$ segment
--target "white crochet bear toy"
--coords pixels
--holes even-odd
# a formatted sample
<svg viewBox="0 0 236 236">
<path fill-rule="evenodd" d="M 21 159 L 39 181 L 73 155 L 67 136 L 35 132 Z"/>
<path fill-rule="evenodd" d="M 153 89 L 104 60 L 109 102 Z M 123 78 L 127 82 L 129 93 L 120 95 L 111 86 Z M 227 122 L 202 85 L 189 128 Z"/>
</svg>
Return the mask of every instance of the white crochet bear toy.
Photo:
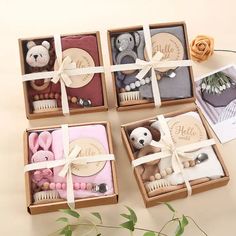
<svg viewBox="0 0 236 236">
<path fill-rule="evenodd" d="M 26 55 L 26 61 L 30 67 L 42 67 L 46 66 L 49 62 L 50 58 L 49 51 L 50 47 L 50 43 L 48 41 L 44 41 L 40 44 L 42 45 L 35 45 L 37 44 L 33 41 L 29 41 L 27 44 L 28 51 Z"/>
</svg>

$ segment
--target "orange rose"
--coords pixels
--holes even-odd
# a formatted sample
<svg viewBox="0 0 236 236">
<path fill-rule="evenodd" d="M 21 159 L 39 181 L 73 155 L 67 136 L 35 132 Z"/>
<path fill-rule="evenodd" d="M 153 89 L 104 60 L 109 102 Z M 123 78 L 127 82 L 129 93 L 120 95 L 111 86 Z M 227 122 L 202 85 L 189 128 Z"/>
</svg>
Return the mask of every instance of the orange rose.
<svg viewBox="0 0 236 236">
<path fill-rule="evenodd" d="M 192 60 L 199 62 L 205 61 L 206 60 L 213 54 L 214 50 L 214 39 L 211 37 L 203 35 L 198 35 L 190 44 L 190 55 L 191 53 Z"/>
</svg>

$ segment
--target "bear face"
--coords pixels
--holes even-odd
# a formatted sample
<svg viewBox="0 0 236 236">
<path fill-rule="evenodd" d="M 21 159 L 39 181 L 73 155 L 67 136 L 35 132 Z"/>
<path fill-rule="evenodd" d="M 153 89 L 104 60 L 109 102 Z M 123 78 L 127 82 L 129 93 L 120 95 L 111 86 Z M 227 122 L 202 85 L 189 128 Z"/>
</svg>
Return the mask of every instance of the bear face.
<svg viewBox="0 0 236 236">
<path fill-rule="evenodd" d="M 46 66 L 49 62 L 50 58 L 49 51 L 50 46 L 49 42 L 45 41 L 43 41 L 41 45 L 36 45 L 35 42 L 31 41 L 30 40 L 27 44 L 28 51 L 26 55 L 26 61 L 30 67 L 42 67 Z"/>
</svg>

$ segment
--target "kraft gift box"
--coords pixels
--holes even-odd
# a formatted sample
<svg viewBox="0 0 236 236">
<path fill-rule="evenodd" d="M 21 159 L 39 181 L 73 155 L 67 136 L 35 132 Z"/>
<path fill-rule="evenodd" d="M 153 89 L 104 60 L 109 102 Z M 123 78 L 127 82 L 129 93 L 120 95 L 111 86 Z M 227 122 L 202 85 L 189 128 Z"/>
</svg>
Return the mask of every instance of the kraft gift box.
<svg viewBox="0 0 236 236">
<path fill-rule="evenodd" d="M 74 190 L 75 201 L 75 208 L 79 208 L 86 207 L 109 204 L 114 204 L 118 202 L 118 190 L 115 161 L 106 161 L 104 166 L 95 174 L 88 175 L 87 177 L 81 177 L 75 174 L 72 174 L 73 184 L 75 184 L 76 180 L 82 182 L 83 178 L 87 178 L 87 182 L 92 181 L 95 183 L 104 180 L 107 184 L 107 192 L 103 194 L 99 192 L 93 193 L 88 192 L 80 190 Z M 35 202 L 35 195 L 34 197 L 35 189 L 33 179 L 33 171 L 27 171 L 25 174 L 25 182 L 26 198 L 27 210 L 31 215 L 55 211 L 59 209 L 68 208 L 66 191 L 58 190 L 60 198 L 55 201 L 39 202 Z M 111 131 L 109 122 L 91 122 L 85 123 L 68 125 L 70 144 L 82 137 L 96 139 L 97 133 L 90 134 L 86 132 L 95 128 L 100 131 L 102 138 L 97 139 L 106 151 L 106 153 L 113 154 L 113 149 Z M 62 131 L 60 126 L 46 126 L 48 127 L 29 128 L 24 133 L 24 162 L 25 166 L 31 163 L 32 153 L 29 142 L 29 135 L 36 132 L 48 131 L 51 132 L 53 141 L 52 140 L 51 149 L 54 153 L 55 159 L 61 159 L 63 151 L 62 144 Z M 59 176 L 58 174 L 62 167 L 53 167 L 53 178 L 52 182 L 64 182 L 66 185 L 66 180 Z M 106 178 L 106 173 L 109 173 Z"/>
<path fill-rule="evenodd" d="M 66 87 L 70 114 L 103 111 L 108 109 L 105 81 L 104 73 L 80 74 L 76 79 L 76 76 L 70 76 L 73 80 L 71 85 Z M 56 83 L 50 81 L 48 86 L 44 89 L 41 85 L 46 81 L 41 80 L 35 81 L 23 81 L 23 86 L 26 115 L 28 119 L 32 119 L 63 115 L 62 108 L 60 80 Z M 22 76 L 29 74 L 50 71 L 54 71 L 58 69 L 55 65 L 57 60 L 55 50 L 55 41 L 53 36 L 38 36 L 40 37 L 24 38 L 19 39 L 19 47 L 21 70 Z M 76 68 L 103 66 L 103 62 L 100 38 L 99 32 L 89 32 L 87 33 L 72 34 L 66 35 L 61 35 L 62 57 L 70 56 L 72 60 L 76 62 Z M 40 50 L 45 50 L 45 47 L 48 51 L 50 58 L 48 64 L 42 67 L 35 66 L 32 61 L 36 56 L 35 60 L 39 60 L 42 54 Z M 34 46 L 40 46 L 39 51 L 34 50 Z M 36 85 L 36 89 L 30 85 L 32 82 Z M 32 54 L 30 50 L 33 50 Z M 74 50 L 78 50 L 75 53 Z M 37 55 L 34 55 L 35 51 Z"/>
<path fill-rule="evenodd" d="M 135 63 L 135 58 L 145 60 L 145 42 L 143 34 L 143 26 L 136 26 L 109 30 L 107 34 L 110 59 L 111 66 L 119 64 Z M 161 106 L 172 105 L 186 103 L 195 101 L 195 96 L 193 74 L 191 65 L 187 67 L 179 67 L 175 70 L 176 74 L 175 78 L 168 78 L 164 76 L 158 83 L 161 101 Z M 138 80 L 135 76 L 139 70 L 133 71 L 125 71 L 125 75 L 122 71 L 112 73 L 113 86 L 116 94 L 116 106 L 119 111 L 134 109 L 138 109 L 154 107 L 154 99 L 149 97 L 150 92 L 150 88 L 146 87 L 149 85 L 140 86 L 139 88 L 131 89 L 132 94 L 128 94 L 124 87 Z M 154 37 L 160 33 L 163 34 L 167 33 L 175 36 L 176 43 L 183 46 L 182 55 L 183 60 L 190 60 L 190 55 L 186 24 L 183 22 L 172 22 L 170 23 L 153 24 L 149 25 L 151 37 Z M 131 55 L 127 49 L 127 51 L 120 49 L 121 51 L 114 46 L 117 42 L 120 43 L 119 35 L 125 33 L 130 33 L 130 41 L 134 41 L 134 46 L 133 50 L 135 54 L 132 51 Z M 163 52 L 165 61 L 166 54 L 172 50 L 170 45 L 162 45 L 161 51 Z M 156 48 L 153 41 L 152 49 Z M 125 53 L 130 54 L 123 56 L 119 55 Z M 134 94 L 139 90 L 140 94 Z M 142 91 L 141 95 L 141 87 L 143 87 Z"/>
<path fill-rule="evenodd" d="M 149 196 L 145 187 L 143 181 L 141 177 L 139 166 L 138 166 L 133 169 L 136 180 L 143 198 L 146 207 L 151 207 L 159 204 L 162 202 L 166 202 L 178 199 L 187 197 L 187 188 L 185 187 L 180 188 L 180 189 L 164 193 L 161 193 L 155 196 Z M 213 179 L 203 182 L 197 182 L 192 185 L 192 194 L 194 194 L 206 191 L 226 185 L 229 181 L 229 174 L 227 169 L 225 165 L 221 154 L 218 148 L 218 144 L 214 144 L 212 147 L 217 158 L 222 168 L 223 174 L 220 178 Z M 157 117 L 152 117 L 142 120 L 136 121 L 131 123 L 125 124 L 121 126 L 121 134 L 125 147 L 127 151 L 130 162 L 136 159 L 134 152 L 135 151 L 129 139 L 130 132 L 135 128 L 149 124 L 151 121 L 156 120 Z M 169 118 L 177 116 L 185 113 L 192 112 L 197 112 L 201 120 L 206 132 L 208 139 L 211 139 L 212 137 L 210 130 L 200 110 L 196 106 L 196 108 L 182 110 L 165 114 L 164 115 L 165 118 Z"/>
</svg>

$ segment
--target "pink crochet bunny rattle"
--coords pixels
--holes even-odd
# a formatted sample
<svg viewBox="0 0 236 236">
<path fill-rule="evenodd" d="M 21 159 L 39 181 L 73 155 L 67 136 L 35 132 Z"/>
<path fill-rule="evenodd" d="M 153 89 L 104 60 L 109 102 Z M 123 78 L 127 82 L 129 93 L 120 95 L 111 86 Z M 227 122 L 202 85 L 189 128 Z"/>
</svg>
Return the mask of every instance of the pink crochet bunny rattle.
<svg viewBox="0 0 236 236">
<path fill-rule="evenodd" d="M 38 136 L 38 133 L 31 133 L 29 136 L 29 147 L 33 154 L 31 158 L 31 163 L 37 162 L 48 161 L 54 160 L 54 155 L 49 149 L 52 143 L 52 137 L 50 133 L 46 131 L 42 131 Z M 42 187 L 44 183 L 49 182 L 51 182 L 51 179 L 53 174 L 52 170 L 48 169 L 41 169 L 34 171 L 34 172 L 32 176 L 32 180 L 38 187 Z M 43 148 L 39 150 L 38 151 L 39 147 Z"/>
</svg>

